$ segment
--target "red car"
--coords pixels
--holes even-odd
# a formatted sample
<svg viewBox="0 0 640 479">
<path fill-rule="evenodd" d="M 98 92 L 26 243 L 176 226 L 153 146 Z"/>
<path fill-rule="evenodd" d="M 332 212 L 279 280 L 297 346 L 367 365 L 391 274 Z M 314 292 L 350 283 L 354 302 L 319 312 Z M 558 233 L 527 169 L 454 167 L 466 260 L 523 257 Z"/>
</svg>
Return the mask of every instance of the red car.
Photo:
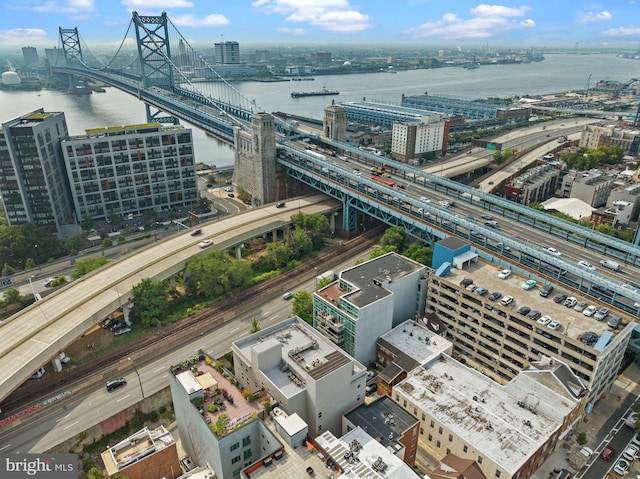
<svg viewBox="0 0 640 479">
<path fill-rule="evenodd" d="M 202 230 L 201 229 L 197 229 L 195 230 L 190 233 L 192 237 L 193 236 L 196 236 L 202 234 Z"/>
<path fill-rule="evenodd" d="M 607 461 L 611 460 L 615 453 L 615 449 L 611 446 L 607 445 L 600 454 L 601 458 Z"/>
</svg>

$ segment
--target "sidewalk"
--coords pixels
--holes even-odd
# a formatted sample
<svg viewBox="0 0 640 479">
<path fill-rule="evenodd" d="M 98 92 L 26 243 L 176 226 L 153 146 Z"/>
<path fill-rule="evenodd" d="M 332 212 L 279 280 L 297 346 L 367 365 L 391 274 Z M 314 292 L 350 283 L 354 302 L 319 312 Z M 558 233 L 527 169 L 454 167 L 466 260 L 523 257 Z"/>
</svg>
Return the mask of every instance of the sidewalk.
<svg viewBox="0 0 640 479">
<path fill-rule="evenodd" d="M 587 446 L 596 452 L 597 448 L 611 428 L 618 421 L 611 418 L 612 414 L 617 417 L 616 413 L 621 414 L 635 401 L 640 392 L 640 366 L 633 362 L 622 375 L 616 380 L 604 399 L 599 400 L 593 410 L 577 428 L 574 438 L 581 432 L 586 432 L 588 439 Z M 535 479 L 548 479 L 550 473 L 555 469 L 567 469 L 573 473 L 577 472 L 568 463 L 567 459 L 570 455 L 560 442 L 554 453 L 545 461 L 531 477 Z M 579 447 L 575 439 L 571 441 L 571 453 L 576 452 Z"/>
</svg>

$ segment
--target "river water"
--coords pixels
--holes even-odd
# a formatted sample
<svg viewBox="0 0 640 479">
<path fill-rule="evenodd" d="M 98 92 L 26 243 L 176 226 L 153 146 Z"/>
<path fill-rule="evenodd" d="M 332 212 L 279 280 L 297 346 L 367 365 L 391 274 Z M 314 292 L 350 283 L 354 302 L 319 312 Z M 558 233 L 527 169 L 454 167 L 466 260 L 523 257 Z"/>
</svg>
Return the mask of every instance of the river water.
<svg viewBox="0 0 640 479">
<path fill-rule="evenodd" d="M 402 95 L 443 94 L 472 99 L 490 97 L 526 96 L 583 89 L 588 85 L 592 88 L 598 80 L 625 81 L 640 76 L 640 61 L 619 58 L 612 54 L 602 55 L 548 54 L 543 62 L 506 65 L 484 65 L 477 69 L 448 68 L 404 71 L 393 74 L 383 72 L 362 74 L 317 76 L 315 81 L 289 82 L 235 82 L 234 87 L 264 110 L 270 112 L 279 111 L 319 119 L 323 118 L 323 109 L 333 101 L 359 101 L 363 99 L 400 103 Z M 16 92 L 0 91 L 0 122 L 4 122 L 39 108 L 64 112 L 70 133 L 75 136 L 84 133 L 84 129 L 141 123 L 146 121 L 144 103 L 114 88 L 107 88 L 107 92 L 88 95 L 70 95 L 60 92 L 45 90 L 38 92 Z M 233 165 L 234 149 L 193 127 L 194 144 L 197 161 L 220 166 Z M 341 92 L 339 96 L 328 96 L 291 98 L 291 92 L 319 90 L 323 87 Z"/>
</svg>

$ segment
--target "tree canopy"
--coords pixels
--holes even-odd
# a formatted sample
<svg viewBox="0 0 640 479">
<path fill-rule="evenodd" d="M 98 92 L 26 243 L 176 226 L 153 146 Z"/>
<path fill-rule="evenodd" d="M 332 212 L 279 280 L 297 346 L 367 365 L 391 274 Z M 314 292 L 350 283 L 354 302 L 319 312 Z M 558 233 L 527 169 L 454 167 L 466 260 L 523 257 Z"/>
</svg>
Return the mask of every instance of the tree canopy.
<svg viewBox="0 0 640 479">
<path fill-rule="evenodd" d="M 144 278 L 136 285 L 132 289 L 134 300 L 134 305 L 132 309 L 132 316 L 137 319 L 146 327 L 155 326 L 161 319 L 166 310 L 167 297 L 170 289 L 167 283 L 163 281 L 154 281 L 149 278 Z"/>
<path fill-rule="evenodd" d="M 186 294 L 191 298 L 199 297 L 210 298 L 223 297 L 238 288 L 247 286 L 251 279 L 251 265 L 243 260 L 239 261 L 231 258 L 226 252 L 214 249 L 204 255 L 193 257 L 188 263 L 184 273 L 184 283 Z"/>
<path fill-rule="evenodd" d="M 313 299 L 312 294 L 305 290 L 301 290 L 295 293 L 292 303 L 292 310 L 293 314 L 299 317 L 307 323 L 311 325 L 313 324 Z"/>
</svg>

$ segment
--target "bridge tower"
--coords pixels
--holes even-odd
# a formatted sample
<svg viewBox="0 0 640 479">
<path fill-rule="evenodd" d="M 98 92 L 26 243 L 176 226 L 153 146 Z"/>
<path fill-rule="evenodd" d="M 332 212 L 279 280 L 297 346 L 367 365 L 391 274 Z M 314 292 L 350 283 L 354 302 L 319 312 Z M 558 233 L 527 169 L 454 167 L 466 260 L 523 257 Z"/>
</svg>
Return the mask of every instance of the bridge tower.
<svg viewBox="0 0 640 479">
<path fill-rule="evenodd" d="M 67 65 L 83 65 L 83 59 L 82 50 L 77 27 L 76 28 L 70 29 L 59 28 L 59 35 L 62 46 L 65 63 Z M 80 92 L 83 87 L 86 92 L 90 93 L 91 90 L 86 91 L 87 87 L 85 80 L 80 80 L 74 75 L 66 75 L 68 83 L 68 91 L 75 93 Z"/>
<path fill-rule="evenodd" d="M 278 200 L 276 177 L 276 153 L 275 120 L 271 114 L 263 112 L 256 112 L 251 116 L 251 131 L 246 131 L 237 126 L 234 130 L 235 156 L 234 167 L 234 183 L 241 188 L 249 191 L 252 195 L 252 205 L 259 206 Z"/>
<path fill-rule="evenodd" d="M 171 53 L 169 39 L 167 16 L 165 11 L 159 16 L 140 16 L 134 10 L 132 17 L 135 28 L 142 82 L 141 89 L 147 89 L 155 86 L 169 91 L 173 90 L 173 71 L 171 63 Z M 178 124 L 178 119 L 170 116 L 160 116 L 164 112 L 158 111 L 152 112 L 149 105 L 145 104 L 148 122 L 154 122 Z"/>
<path fill-rule="evenodd" d="M 335 101 L 332 101 L 331 105 L 325 108 L 324 113 L 324 117 L 323 128 L 324 136 L 330 139 L 342 142 L 346 142 L 346 111 L 344 107 L 335 105 Z"/>
</svg>

